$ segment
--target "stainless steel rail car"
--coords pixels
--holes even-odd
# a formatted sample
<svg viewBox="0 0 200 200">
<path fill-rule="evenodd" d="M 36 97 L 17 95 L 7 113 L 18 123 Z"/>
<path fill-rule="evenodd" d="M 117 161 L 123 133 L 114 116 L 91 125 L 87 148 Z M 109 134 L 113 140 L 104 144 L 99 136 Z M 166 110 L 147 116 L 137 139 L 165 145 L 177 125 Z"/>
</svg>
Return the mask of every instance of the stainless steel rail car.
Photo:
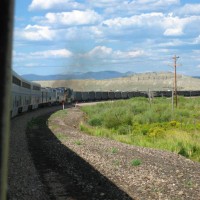
<svg viewBox="0 0 200 200">
<path fill-rule="evenodd" d="M 28 81 L 24 79 L 19 75 L 16 72 L 12 71 L 12 78 L 11 99 L 11 104 L 10 109 L 11 113 L 11 117 L 13 117 L 19 114 L 20 113 L 25 112 L 29 110 L 36 109 L 39 107 L 46 105 L 57 104 L 55 103 L 60 103 L 64 100 L 64 93 L 65 93 L 64 89 L 58 88 L 41 88 L 41 85 L 37 83 L 31 82 Z"/>
</svg>

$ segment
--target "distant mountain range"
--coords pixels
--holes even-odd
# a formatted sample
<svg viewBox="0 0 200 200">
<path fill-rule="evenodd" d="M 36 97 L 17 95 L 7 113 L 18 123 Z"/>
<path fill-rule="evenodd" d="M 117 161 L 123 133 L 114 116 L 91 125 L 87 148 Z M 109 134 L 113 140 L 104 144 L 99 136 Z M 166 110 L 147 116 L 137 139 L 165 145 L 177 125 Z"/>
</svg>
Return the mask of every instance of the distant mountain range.
<svg viewBox="0 0 200 200">
<path fill-rule="evenodd" d="M 40 81 L 57 80 L 68 80 L 77 79 L 81 80 L 88 79 L 101 80 L 117 78 L 123 77 L 127 77 L 132 75 L 136 73 L 130 71 L 125 73 L 121 73 L 116 71 L 102 71 L 98 72 L 86 72 L 84 73 L 78 72 L 66 74 L 61 74 L 51 75 L 41 76 L 42 75 L 29 74 L 23 75 L 21 76 L 27 80 L 32 81 Z"/>
<path fill-rule="evenodd" d="M 124 74 L 122 73 L 116 73 L 122 77 L 116 78 L 110 78 L 111 76 L 106 76 L 107 79 L 101 80 L 99 75 L 98 78 L 99 80 L 92 79 L 78 80 L 59 80 L 35 81 L 43 87 L 54 87 L 52 88 L 61 87 L 65 87 L 73 89 L 75 91 L 118 91 L 157 91 L 161 91 L 172 90 L 174 86 L 174 74 L 171 72 L 157 72 L 135 73 L 129 76 L 130 72 Z M 193 77 L 177 74 L 177 90 L 200 90 L 200 79 L 196 78 L 191 78 Z M 105 76 L 101 76 L 101 78 L 105 78 Z M 112 75 L 115 73 L 111 72 Z"/>
</svg>

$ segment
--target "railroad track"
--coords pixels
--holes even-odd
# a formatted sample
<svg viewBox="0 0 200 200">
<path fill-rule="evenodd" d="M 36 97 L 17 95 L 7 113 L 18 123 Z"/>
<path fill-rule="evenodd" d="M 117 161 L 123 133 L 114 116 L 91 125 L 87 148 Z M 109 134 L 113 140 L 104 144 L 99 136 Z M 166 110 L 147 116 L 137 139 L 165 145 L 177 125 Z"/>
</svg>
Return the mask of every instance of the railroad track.
<svg viewBox="0 0 200 200">
<path fill-rule="evenodd" d="M 16 118 L 12 122 L 12 134 L 14 134 L 14 129 L 19 131 L 21 139 L 17 139 L 12 135 L 11 142 L 10 171 L 9 169 L 9 199 L 25 199 L 27 200 L 32 199 L 36 200 L 43 199 L 52 199 L 67 200 L 78 199 L 85 200 L 94 199 L 98 200 L 125 199 L 132 199 L 106 178 L 75 153 L 62 144 L 48 128 L 46 123 L 51 113 L 59 109 L 53 108 L 48 109 L 46 108 L 41 111 L 29 113 Z M 28 126 L 26 130 L 26 123 L 32 121 Z M 37 119 L 37 123 L 33 122 Z"/>
</svg>

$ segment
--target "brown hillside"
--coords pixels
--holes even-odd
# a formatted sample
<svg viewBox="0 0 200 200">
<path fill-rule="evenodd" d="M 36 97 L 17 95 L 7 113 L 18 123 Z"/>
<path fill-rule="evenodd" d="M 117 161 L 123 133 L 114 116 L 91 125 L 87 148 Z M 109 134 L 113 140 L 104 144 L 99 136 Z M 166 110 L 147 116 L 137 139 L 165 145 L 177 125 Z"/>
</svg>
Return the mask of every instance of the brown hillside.
<svg viewBox="0 0 200 200">
<path fill-rule="evenodd" d="M 142 91 L 146 91 L 149 89 L 153 91 L 154 90 L 169 90 L 173 87 L 174 81 L 174 74 L 170 72 L 154 72 L 150 73 L 136 74 L 129 77 L 117 78 L 113 79 L 101 80 L 90 80 L 92 79 L 84 80 L 67 80 L 53 81 L 55 80 L 49 81 L 35 81 L 43 86 L 41 87 L 66 87 L 71 88 L 76 91 L 111 91 L 109 90 L 117 91 L 115 90 L 124 91 L 135 91 L 139 90 Z M 187 76 L 181 75 L 177 75 L 177 80 L 178 90 L 200 90 L 200 79 L 194 78 Z"/>
</svg>

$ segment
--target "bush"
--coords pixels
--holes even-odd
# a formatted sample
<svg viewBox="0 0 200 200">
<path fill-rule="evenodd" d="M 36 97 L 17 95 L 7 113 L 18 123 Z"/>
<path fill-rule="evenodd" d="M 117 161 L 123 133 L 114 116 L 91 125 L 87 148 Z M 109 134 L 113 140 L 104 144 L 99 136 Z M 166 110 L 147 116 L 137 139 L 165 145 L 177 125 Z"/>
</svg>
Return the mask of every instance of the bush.
<svg viewBox="0 0 200 200">
<path fill-rule="evenodd" d="M 180 123 L 174 120 L 172 121 L 170 121 L 169 124 L 170 126 L 175 127 L 179 127 L 180 125 Z"/>
<path fill-rule="evenodd" d="M 119 127 L 117 131 L 118 133 L 122 135 L 126 135 L 131 133 L 132 127 L 128 125 L 123 125 Z"/>
<path fill-rule="evenodd" d="M 94 126 L 101 126 L 102 124 L 102 120 L 99 118 L 93 118 L 88 121 L 89 125 Z"/>
<path fill-rule="evenodd" d="M 200 98 L 190 99 L 180 98 L 178 105 L 178 108 L 175 108 L 173 114 L 171 111 L 171 100 L 168 98 L 154 98 L 150 108 L 148 99 L 144 98 L 133 98 L 125 101 L 118 101 L 110 103 L 100 104 L 93 106 L 83 108 L 87 114 L 89 125 L 85 125 L 79 128 L 90 134 L 111 138 L 125 143 L 154 148 L 170 150 L 179 154 L 197 161 L 200 161 L 200 112 Z"/>
<path fill-rule="evenodd" d="M 164 134 L 165 130 L 163 128 L 159 127 L 153 127 L 155 128 L 151 128 L 148 133 L 148 136 L 151 137 L 162 137 Z"/>
</svg>

